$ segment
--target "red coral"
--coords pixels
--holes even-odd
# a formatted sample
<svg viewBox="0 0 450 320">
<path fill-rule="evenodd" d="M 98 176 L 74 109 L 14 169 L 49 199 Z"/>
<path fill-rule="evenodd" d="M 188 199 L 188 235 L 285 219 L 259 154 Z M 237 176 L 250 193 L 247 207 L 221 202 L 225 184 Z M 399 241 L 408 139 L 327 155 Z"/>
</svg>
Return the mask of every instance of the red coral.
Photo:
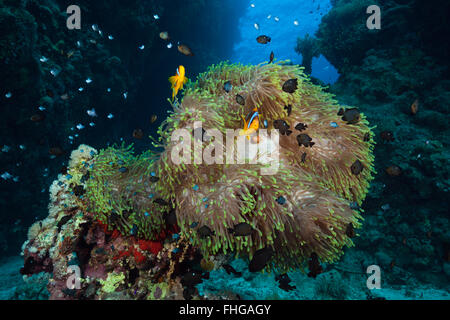
<svg viewBox="0 0 450 320">
<path fill-rule="evenodd" d="M 162 246 L 161 242 L 157 241 L 141 240 L 139 240 L 138 243 L 139 244 L 139 248 L 144 251 L 148 251 L 156 255 L 161 251 L 162 247 Z"/>
<path fill-rule="evenodd" d="M 134 243 L 138 245 L 139 249 L 132 247 L 128 250 L 120 251 L 118 255 L 112 258 L 115 260 L 133 255 L 137 263 L 141 263 L 145 261 L 146 257 L 143 253 L 148 252 L 157 255 L 162 249 L 162 242 L 168 237 L 174 234 L 179 232 L 178 226 L 172 226 L 160 232 L 153 241 L 149 240 L 138 240 L 133 237 L 128 237 Z M 111 239 L 116 239 L 121 236 L 120 232 L 116 229 L 110 232 L 107 225 L 98 220 L 97 222 L 99 226 L 103 229 L 106 234 L 111 235 Z"/>
<path fill-rule="evenodd" d="M 146 257 L 140 252 L 136 249 L 132 248 L 131 250 L 133 250 L 133 253 L 136 263 L 141 263 L 145 261 Z"/>
<path fill-rule="evenodd" d="M 136 248 L 132 247 L 128 250 L 124 251 L 120 251 L 118 255 L 113 258 L 113 260 L 117 260 L 124 257 L 129 257 L 127 256 L 133 255 L 134 258 L 136 263 L 141 263 L 145 261 L 146 259 L 145 255 Z M 162 248 L 162 247 L 161 243 L 157 242 L 153 242 L 149 241 L 140 240 L 138 241 L 139 245 L 139 248 L 144 251 L 149 251 L 155 254 L 157 254 Z"/>
<path fill-rule="evenodd" d="M 114 230 L 113 231 L 111 237 L 113 239 L 115 239 L 119 237 L 120 236 L 120 232 L 116 229 Z"/>
<path fill-rule="evenodd" d="M 102 221 L 98 220 L 97 221 L 98 225 L 103 229 L 104 233 L 109 235 L 110 234 L 112 233 L 108 230 L 108 225 L 103 223 Z"/>
<path fill-rule="evenodd" d="M 119 259 L 130 255 L 130 250 L 126 250 L 128 251 L 121 251 L 118 253 L 120 254 L 114 257 L 113 256 L 113 260 L 117 260 Z"/>
</svg>

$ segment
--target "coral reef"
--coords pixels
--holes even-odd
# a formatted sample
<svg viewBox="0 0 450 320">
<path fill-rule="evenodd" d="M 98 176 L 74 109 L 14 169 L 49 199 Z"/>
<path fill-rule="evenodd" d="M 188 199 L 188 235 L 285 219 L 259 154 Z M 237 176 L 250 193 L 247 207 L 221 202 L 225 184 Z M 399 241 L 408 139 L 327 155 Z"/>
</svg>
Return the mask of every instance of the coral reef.
<svg viewBox="0 0 450 320">
<path fill-rule="evenodd" d="M 24 266 L 20 272 L 26 276 L 41 272 L 52 273 L 47 285 L 51 299 L 166 299 L 179 299 L 183 297 L 183 285 L 180 284 L 181 278 L 174 278 L 181 270 L 186 271 L 190 260 L 195 256 L 195 250 L 182 239 L 173 240 L 168 230 L 165 237 L 160 232 L 158 240 L 148 241 L 132 236 L 123 235 L 116 230 L 108 230 L 108 226 L 97 219 L 88 206 L 81 190 L 87 187 L 86 174 L 97 156 L 97 151 L 85 145 L 82 145 L 72 153 L 68 174 L 59 176 L 50 189 L 49 217 L 36 223 L 29 229 L 29 240 L 23 244 Z M 79 287 L 71 288 L 73 276 L 79 277 L 80 282 Z"/>
<path fill-rule="evenodd" d="M 449 200 L 449 133 L 448 119 L 450 100 L 450 70 L 447 55 L 449 43 L 438 44 L 442 36 L 450 34 L 449 25 L 438 23 L 450 4 L 437 1 L 427 2 L 411 0 L 399 2 L 391 1 L 381 1 L 382 15 L 382 30 L 363 30 L 364 24 L 356 13 L 364 7 L 364 1 L 336 1 L 335 6 L 324 18 L 316 36 L 321 45 L 321 52 L 339 69 L 341 76 L 331 90 L 342 102 L 359 106 L 373 125 L 377 147 L 374 151 L 376 159 L 375 168 L 378 172 L 364 206 L 366 216 L 362 236 L 357 239 L 356 251 L 365 256 L 364 260 L 381 266 L 386 274 L 387 282 L 398 285 L 425 283 L 440 288 L 448 288 L 449 230 L 450 223 L 448 214 Z"/>
<path fill-rule="evenodd" d="M 310 82 L 299 66 L 275 64 L 252 66 L 223 64 L 212 67 L 187 88 L 182 101 L 175 102 L 174 111 L 161 125 L 155 147 L 165 148 L 161 153 L 148 151 L 136 156 L 130 146 L 114 146 L 98 151 L 83 144 L 72 152 L 67 173 L 59 175 L 50 188 L 49 216 L 30 227 L 28 240 L 23 247 L 25 263 L 20 273 L 27 275 L 44 271 L 53 273 L 48 285 L 51 299 L 115 299 L 194 298 L 198 296 L 195 287 L 212 270 L 219 268 L 227 259 L 220 258 L 230 252 L 250 260 L 259 249 L 272 247 L 275 253 L 266 268 L 275 270 L 304 269 L 306 261 L 314 251 L 322 262 L 334 262 L 341 256 L 343 247 L 354 245 L 347 231 L 348 226 L 360 227 L 360 212 L 349 203 L 361 203 L 365 196 L 373 173 L 372 138 L 365 116 L 350 108 L 340 117 L 341 108 L 332 96 Z M 281 121 L 299 133 L 284 133 L 279 140 L 279 166 L 275 174 L 261 175 L 257 171 L 268 166 L 264 163 L 222 164 L 174 163 L 172 155 L 177 146 L 170 136 L 176 129 L 186 129 L 192 142 L 195 138 L 194 122 L 201 121 L 207 134 L 212 127 L 223 133 L 228 129 L 240 129 L 239 115 L 247 112 L 256 105 L 271 130 Z M 231 234 L 229 230 L 239 223 L 245 223 L 252 227 L 252 234 L 240 237 Z M 75 266 L 80 269 L 80 289 L 67 288 Z M 286 83 L 290 79 L 296 79 L 296 89 L 289 94 Z M 299 142 L 301 136 L 310 136 L 315 143 L 305 145 Z M 236 102 L 236 93 L 245 96 L 243 105 Z M 232 88 L 228 93 L 223 89 L 225 81 L 230 81 Z M 226 148 L 224 142 L 215 145 L 216 153 Z M 201 149 L 212 147 L 210 139 Z M 348 114 L 357 114 L 351 120 Z"/>
<path fill-rule="evenodd" d="M 168 30 L 189 42 L 198 57 L 188 68 L 191 75 L 220 60 L 218 54 L 229 46 L 223 34 L 232 34 L 230 25 L 216 18 L 214 12 L 223 12 L 222 1 L 129 2 L 125 5 L 109 1 L 79 1 L 83 11 L 83 31 L 71 32 L 62 27 L 67 0 L 0 0 L 0 58 L 3 116 L 0 120 L 1 148 L 13 150 L 1 154 L 0 167 L 20 177 L 20 183 L 2 180 L 0 206 L 9 214 L 0 216 L 0 252 L 12 251 L 29 224 L 28 239 L 23 246 L 24 265 L 21 271 L 24 281 L 12 271 L 17 264 L 2 264 L 1 274 L 10 276 L 0 278 L 2 297 L 13 299 L 308 299 L 448 299 L 450 286 L 449 157 L 448 107 L 450 102 L 449 42 L 442 41 L 450 28 L 445 22 L 450 3 L 440 1 L 400 0 L 332 0 L 333 9 L 325 15 L 316 35 L 298 39 L 296 51 L 303 56 L 303 69 L 288 62 L 254 66 L 220 64 L 212 67 L 195 82 L 188 84 L 183 99 L 174 103 L 174 110 L 158 130 L 161 137 L 149 151 L 148 141 L 110 146 L 110 142 L 132 133 L 137 111 L 142 119 L 150 117 L 140 109 L 130 112 L 126 104 L 161 105 L 147 90 L 136 96 L 142 82 L 154 92 L 164 91 L 167 83 L 156 80 L 177 66 L 165 62 L 170 55 L 157 35 L 174 20 L 178 29 Z M 257 106 L 263 123 L 280 133 L 279 169 L 274 175 L 259 175 L 265 164 L 175 164 L 171 157 L 177 145 L 170 136 L 177 128 L 195 132 L 195 121 L 201 121 L 204 129 L 242 129 L 241 115 L 246 115 Z M 311 84 L 309 77 L 311 61 L 320 52 L 340 71 L 338 83 L 325 90 Z M 86 119 L 87 106 L 104 115 L 112 111 L 123 123 L 112 128 L 98 122 L 98 135 L 75 131 L 75 124 Z M 369 292 L 365 286 L 367 265 L 378 264 L 382 270 L 382 289 Z M 366 6 L 376 4 L 382 8 L 382 30 L 366 29 Z M 276 249 L 263 274 L 248 270 L 259 250 Z M 313 279 L 303 272 L 312 253 L 317 253 L 324 272 Z M 108 146 L 101 151 L 83 144 L 73 151 L 69 163 L 60 161 L 72 146 L 74 131 L 91 146 Z M 285 291 L 279 288 L 274 276 L 287 270 L 297 290 Z M 198 151 L 225 150 L 225 145 L 206 138 Z M 241 223 L 253 229 L 252 235 L 238 236 L 229 231 Z M 298 79 L 294 94 L 282 89 L 289 79 Z M 225 273 L 225 264 L 232 265 L 242 276 Z M 80 290 L 69 285 L 80 270 Z M 356 111 L 348 106 L 357 106 L 361 113 L 355 122 L 348 119 Z M 46 214 L 46 189 L 50 185 L 50 203 Z M 158 23 L 151 17 L 156 11 L 162 16 Z M 359 236 L 346 232 L 350 223 Z M 119 42 L 107 40 L 106 33 L 111 33 Z M 58 156 L 48 154 L 54 148 L 61 150 Z M 103 35 L 90 26 L 94 24 L 103 30 Z M 201 11 L 203 19 L 190 20 Z M 198 33 L 206 28 L 214 28 L 214 32 Z M 223 90 L 226 80 L 230 85 L 230 92 Z M 199 138 L 189 136 L 194 145 Z M 129 91 L 128 103 L 122 96 Z M 144 43 L 146 50 L 135 49 Z M 95 80 L 86 86 L 87 77 Z M 266 140 L 275 144 L 273 135 Z"/>
<path fill-rule="evenodd" d="M 376 30 L 368 30 L 366 26 L 366 11 L 367 7 L 379 3 L 369 0 L 338 0 L 332 9 L 323 17 L 318 30 L 315 35 L 319 43 L 320 51 L 335 68 L 342 74 L 346 65 L 356 65 L 363 58 L 366 51 L 373 48 L 373 44 L 377 41 L 379 34 Z"/>
</svg>

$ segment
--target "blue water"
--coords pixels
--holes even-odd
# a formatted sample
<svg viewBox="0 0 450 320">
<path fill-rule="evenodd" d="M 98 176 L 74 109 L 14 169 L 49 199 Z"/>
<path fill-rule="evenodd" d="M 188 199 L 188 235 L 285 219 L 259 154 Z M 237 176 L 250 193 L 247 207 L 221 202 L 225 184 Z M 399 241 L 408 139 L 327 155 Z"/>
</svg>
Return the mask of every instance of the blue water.
<svg viewBox="0 0 450 320">
<path fill-rule="evenodd" d="M 301 64 L 302 60 L 302 56 L 296 53 L 294 49 L 296 45 L 297 37 L 303 37 L 307 34 L 314 35 L 320 23 L 321 17 L 327 13 L 331 8 L 330 1 L 325 0 L 307 1 L 289 0 L 283 1 L 261 0 L 248 1 L 248 5 L 239 22 L 239 40 L 235 43 L 231 61 L 246 64 L 257 64 L 268 60 L 272 50 L 277 60 L 290 60 L 296 64 Z M 321 55 L 319 58 L 313 58 L 312 71 L 312 76 L 318 78 L 326 83 L 333 83 L 338 79 L 339 75 L 335 68 Z M 271 42 L 266 45 L 258 44 L 255 39 L 262 34 L 267 35 L 271 37 Z M 255 23 L 259 25 L 259 31 L 254 26 Z M 279 17 L 278 23 L 274 18 Z M 293 22 L 298 21 L 298 26 Z M 254 7 L 250 6 L 254 3 Z"/>
</svg>

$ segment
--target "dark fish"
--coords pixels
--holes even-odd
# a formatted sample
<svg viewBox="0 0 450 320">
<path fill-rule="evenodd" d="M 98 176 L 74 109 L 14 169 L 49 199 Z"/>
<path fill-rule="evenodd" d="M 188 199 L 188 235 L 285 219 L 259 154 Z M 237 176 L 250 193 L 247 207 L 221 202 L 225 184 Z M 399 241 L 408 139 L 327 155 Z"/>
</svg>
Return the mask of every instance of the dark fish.
<svg viewBox="0 0 450 320">
<path fill-rule="evenodd" d="M 60 156 L 64 154 L 65 153 L 64 150 L 63 150 L 59 147 L 51 147 L 49 150 L 49 154 L 55 156 Z"/>
<path fill-rule="evenodd" d="M 209 272 L 201 273 L 203 272 L 195 271 L 191 271 L 193 270 L 186 272 L 181 278 L 181 285 L 185 287 L 193 287 L 197 285 L 203 281 L 202 279 L 209 279 Z"/>
<path fill-rule="evenodd" d="M 30 117 L 30 120 L 34 122 L 40 122 L 44 120 L 45 120 L 45 114 L 41 112 L 35 114 Z"/>
<path fill-rule="evenodd" d="M 153 114 L 150 119 L 150 123 L 153 124 L 157 119 L 157 115 L 155 115 Z"/>
<path fill-rule="evenodd" d="M 290 105 L 288 105 L 284 107 L 284 110 L 288 111 L 287 112 L 287 114 L 289 117 L 292 111 L 292 106 Z"/>
<path fill-rule="evenodd" d="M 308 277 L 316 278 L 317 275 L 323 272 L 323 269 L 321 265 L 320 264 L 317 254 L 314 252 L 313 252 L 310 257 L 309 262 L 308 260 L 308 265 L 310 272 L 308 273 Z"/>
<path fill-rule="evenodd" d="M 119 167 L 119 172 L 124 173 L 128 172 L 128 169 L 125 167 L 121 167 L 120 169 Z"/>
<path fill-rule="evenodd" d="M 202 282 L 202 274 L 201 272 L 191 271 L 183 275 L 181 279 L 181 284 L 185 287 L 193 287 Z"/>
<path fill-rule="evenodd" d="M 288 283 L 280 283 L 278 287 L 285 291 L 289 292 L 290 291 L 296 289 L 296 286 L 292 286 Z"/>
<path fill-rule="evenodd" d="M 228 231 L 235 236 L 246 236 L 251 235 L 254 230 L 249 224 L 245 223 L 240 223 L 231 228 L 229 228 Z"/>
<path fill-rule="evenodd" d="M 337 114 L 339 116 L 343 116 L 344 114 L 344 109 L 342 108 L 340 108 Z"/>
<path fill-rule="evenodd" d="M 197 128 L 193 130 L 194 139 L 201 141 L 204 141 L 204 136 L 206 132 L 206 130 L 205 130 L 201 127 Z"/>
<path fill-rule="evenodd" d="M 271 41 L 271 38 L 265 35 L 261 35 L 256 38 L 257 42 L 261 44 L 266 44 Z"/>
<path fill-rule="evenodd" d="M 83 195 L 85 192 L 84 187 L 80 185 L 77 185 L 72 189 L 75 195 L 75 196 L 79 197 Z"/>
<path fill-rule="evenodd" d="M 307 129 L 305 128 L 309 127 L 305 124 L 303 123 L 298 123 L 295 127 L 295 129 L 301 132 L 302 131 Z"/>
<path fill-rule="evenodd" d="M 361 173 L 364 167 L 362 163 L 358 160 L 356 160 L 351 166 L 351 172 L 355 175 L 357 175 Z"/>
<path fill-rule="evenodd" d="M 211 230 L 208 226 L 204 225 L 205 226 L 200 227 L 197 231 L 200 237 L 200 238 L 204 238 L 212 236 L 216 235 L 215 234 L 215 232 Z"/>
<path fill-rule="evenodd" d="M 269 64 L 273 62 L 274 58 L 274 52 L 272 51 L 270 55 L 269 62 Z"/>
<path fill-rule="evenodd" d="M 342 119 L 342 120 L 347 122 L 349 124 L 356 124 L 360 119 L 360 113 L 357 108 L 352 108 L 350 109 L 346 109 L 343 114 Z"/>
<path fill-rule="evenodd" d="M 289 136 L 292 132 L 293 131 L 289 130 L 290 127 L 286 121 L 282 120 L 274 120 L 273 123 L 274 128 L 278 130 L 279 130 L 280 134 Z"/>
<path fill-rule="evenodd" d="M 245 101 L 244 97 L 240 96 L 242 95 L 237 94 L 236 97 L 236 102 L 241 105 L 245 105 Z"/>
<path fill-rule="evenodd" d="M 299 134 L 297 137 L 297 139 L 299 146 L 311 147 L 316 143 L 312 142 L 312 138 L 309 135 L 305 134 Z"/>
<path fill-rule="evenodd" d="M 231 91 L 232 89 L 232 85 L 230 81 L 226 81 L 224 84 L 223 89 L 224 87 L 224 89 L 227 93 Z"/>
<path fill-rule="evenodd" d="M 282 89 L 284 92 L 291 93 L 291 94 L 295 92 L 296 91 L 298 86 L 298 82 L 297 78 L 293 78 L 295 79 L 290 79 L 288 80 L 283 84 Z"/>
<path fill-rule="evenodd" d="M 231 274 L 233 274 L 237 276 L 237 277 L 241 277 L 242 276 L 242 272 L 239 272 L 235 270 L 232 266 L 228 264 L 224 264 L 223 267 L 225 269 L 226 273 L 230 275 Z"/>
<path fill-rule="evenodd" d="M 164 206 L 169 205 L 169 203 L 163 199 L 162 198 L 158 198 L 153 201 L 153 202 Z"/>
<path fill-rule="evenodd" d="M 286 199 L 282 196 L 279 196 L 276 200 L 278 204 L 283 205 L 286 203 Z"/>
<path fill-rule="evenodd" d="M 252 272 L 258 272 L 264 269 L 272 257 L 274 252 L 271 248 L 267 247 L 260 249 L 255 252 L 251 261 L 250 262 L 249 267 L 249 271 Z"/>
<path fill-rule="evenodd" d="M 58 233 L 59 232 L 60 232 L 63 225 L 65 225 L 72 217 L 70 215 L 66 215 L 61 218 L 57 224 Z"/>
<path fill-rule="evenodd" d="M 350 238 L 354 238 L 356 235 L 353 224 L 351 223 L 349 223 L 346 228 L 346 235 Z"/>
<path fill-rule="evenodd" d="M 177 220 L 176 213 L 175 209 L 171 209 L 164 217 L 166 224 L 171 225 L 175 225 L 177 224 Z"/>
<path fill-rule="evenodd" d="M 305 152 L 304 152 L 301 157 L 301 161 L 303 164 L 306 160 L 307 153 Z"/>
<path fill-rule="evenodd" d="M 370 133 L 368 132 L 366 133 L 365 134 L 363 138 L 363 141 L 366 142 L 370 141 Z"/>
<path fill-rule="evenodd" d="M 190 48 L 187 45 L 181 44 L 179 46 L 178 44 L 178 48 L 177 46 L 179 52 L 187 56 L 194 56 L 194 54 Z"/>
<path fill-rule="evenodd" d="M 154 183 L 159 181 L 160 178 L 155 176 L 151 176 L 149 180 L 150 180 L 150 182 Z"/>
<path fill-rule="evenodd" d="M 395 140 L 393 133 L 390 131 L 382 131 L 380 134 L 380 136 L 383 141 L 392 142 Z"/>
<path fill-rule="evenodd" d="M 291 286 L 289 283 L 292 281 L 286 273 L 285 274 L 279 275 L 275 277 L 275 280 L 279 282 L 279 288 L 281 288 L 283 290 L 288 292 L 292 290 L 296 289 L 296 286 Z"/>
<path fill-rule="evenodd" d="M 135 129 L 133 132 L 132 136 L 134 137 L 132 138 L 138 139 L 142 139 L 144 135 L 143 131 L 141 130 L 143 129 Z"/>
</svg>

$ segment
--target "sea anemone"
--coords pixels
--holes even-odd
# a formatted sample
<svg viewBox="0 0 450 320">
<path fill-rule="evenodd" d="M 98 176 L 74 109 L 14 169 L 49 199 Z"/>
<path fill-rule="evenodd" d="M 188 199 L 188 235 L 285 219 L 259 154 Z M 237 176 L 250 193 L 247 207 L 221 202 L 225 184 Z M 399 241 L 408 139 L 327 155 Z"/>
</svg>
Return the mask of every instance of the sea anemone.
<svg viewBox="0 0 450 320">
<path fill-rule="evenodd" d="M 160 138 L 156 146 L 164 149 L 157 161 L 151 164 L 152 169 L 161 180 L 155 184 L 155 191 L 176 210 L 177 221 L 183 236 L 201 249 L 204 255 L 232 252 L 251 258 L 257 249 L 272 247 L 275 253 L 269 267 L 286 270 L 293 268 L 302 268 L 304 263 L 314 251 L 323 262 L 334 262 L 342 253 L 342 247 L 354 245 L 346 233 L 346 228 L 350 223 L 356 228 L 360 227 L 361 214 L 349 206 L 350 202 L 361 203 L 367 193 L 373 170 L 373 138 L 363 113 L 353 122 L 337 115 L 340 107 L 331 94 L 324 92 L 322 88 L 311 83 L 301 67 L 284 63 L 247 66 L 222 63 L 201 74 L 196 82 L 189 85 L 181 102 L 174 104 L 174 112 L 164 121 L 159 130 Z M 172 156 L 179 153 L 179 141 L 171 141 L 175 130 L 185 129 L 189 132 L 196 132 L 195 122 L 201 122 L 203 130 L 214 129 L 225 135 L 227 129 L 242 129 L 241 115 L 247 114 L 256 106 L 262 119 L 267 121 L 269 130 L 274 128 L 274 120 L 284 120 L 290 131 L 280 136 L 278 153 L 279 165 L 277 172 L 271 175 L 264 175 L 259 172 L 268 165 L 259 163 L 223 164 L 198 162 L 191 154 L 188 158 L 190 162 L 177 163 Z M 226 142 L 216 139 L 210 139 L 198 146 L 192 133 L 190 139 L 197 154 L 227 152 Z M 240 223 L 246 223 L 254 229 L 252 235 L 237 237 L 228 230 Z M 282 85 L 290 79 L 297 79 L 297 88 L 294 93 L 285 92 Z M 308 136 L 314 144 L 301 145 L 298 138 L 300 134 Z M 226 82 L 232 83 L 232 90 L 223 90 Z M 236 99 L 236 94 L 244 98 L 243 106 Z M 198 231 L 203 226 L 207 226 L 208 234 Z M 351 165 L 358 165 L 360 170 L 353 170 Z"/>
<path fill-rule="evenodd" d="M 251 259 L 257 250 L 268 247 L 273 249 L 274 254 L 268 265 L 268 269 L 288 270 L 294 268 L 302 269 L 313 252 L 324 262 L 333 262 L 341 256 L 343 246 L 352 246 L 353 233 L 349 236 L 346 232 L 349 225 L 359 229 L 361 216 L 354 203 L 360 205 L 366 195 L 373 172 L 373 138 L 365 116 L 355 109 L 338 105 L 331 94 L 324 92 L 322 88 L 311 83 L 301 67 L 282 62 L 277 64 L 266 64 L 247 66 L 223 63 L 212 67 L 187 86 L 182 101 L 173 103 L 174 110 L 159 128 L 159 139 L 154 141 L 155 150 L 161 148 L 162 152 L 150 151 L 135 156 L 131 146 L 110 147 L 97 153 L 93 150 L 88 151 L 93 158 L 91 162 L 77 161 L 77 167 L 83 166 L 84 175 L 74 173 L 70 181 L 73 190 L 79 184 L 85 187 L 85 195 L 80 196 L 86 211 L 111 231 L 116 230 L 126 236 L 135 236 L 139 239 L 158 240 L 179 231 L 181 237 L 200 249 L 206 260 L 213 255 L 231 253 Z M 256 107 L 259 113 L 261 127 L 282 134 L 263 135 L 261 130 L 259 144 L 272 148 L 256 152 L 246 151 L 243 162 L 234 152 L 230 155 L 229 142 L 219 138 L 230 129 L 237 131 L 243 128 L 241 115 L 246 115 Z M 182 136 L 184 146 L 194 146 L 194 151 L 178 161 L 180 141 L 174 138 L 177 132 L 188 133 Z M 245 235 L 237 235 L 230 230 L 243 223 L 251 232 Z M 226 162 L 204 161 L 203 154 L 228 157 Z M 277 166 L 273 172 L 265 171 L 275 162 Z M 235 136 L 231 134 L 231 146 L 235 145 Z M 275 130 L 281 122 L 284 130 Z"/>
<path fill-rule="evenodd" d="M 155 178 L 151 168 L 154 161 L 152 152 L 148 152 L 135 156 L 131 147 L 122 145 L 101 150 L 96 158 L 86 181 L 86 195 L 88 211 L 93 213 L 96 219 L 108 226 L 110 230 L 117 229 L 123 234 L 151 240 L 155 239 L 164 227 L 163 213 L 167 212 L 167 207 L 158 202 L 159 198 L 155 190 Z"/>
</svg>

